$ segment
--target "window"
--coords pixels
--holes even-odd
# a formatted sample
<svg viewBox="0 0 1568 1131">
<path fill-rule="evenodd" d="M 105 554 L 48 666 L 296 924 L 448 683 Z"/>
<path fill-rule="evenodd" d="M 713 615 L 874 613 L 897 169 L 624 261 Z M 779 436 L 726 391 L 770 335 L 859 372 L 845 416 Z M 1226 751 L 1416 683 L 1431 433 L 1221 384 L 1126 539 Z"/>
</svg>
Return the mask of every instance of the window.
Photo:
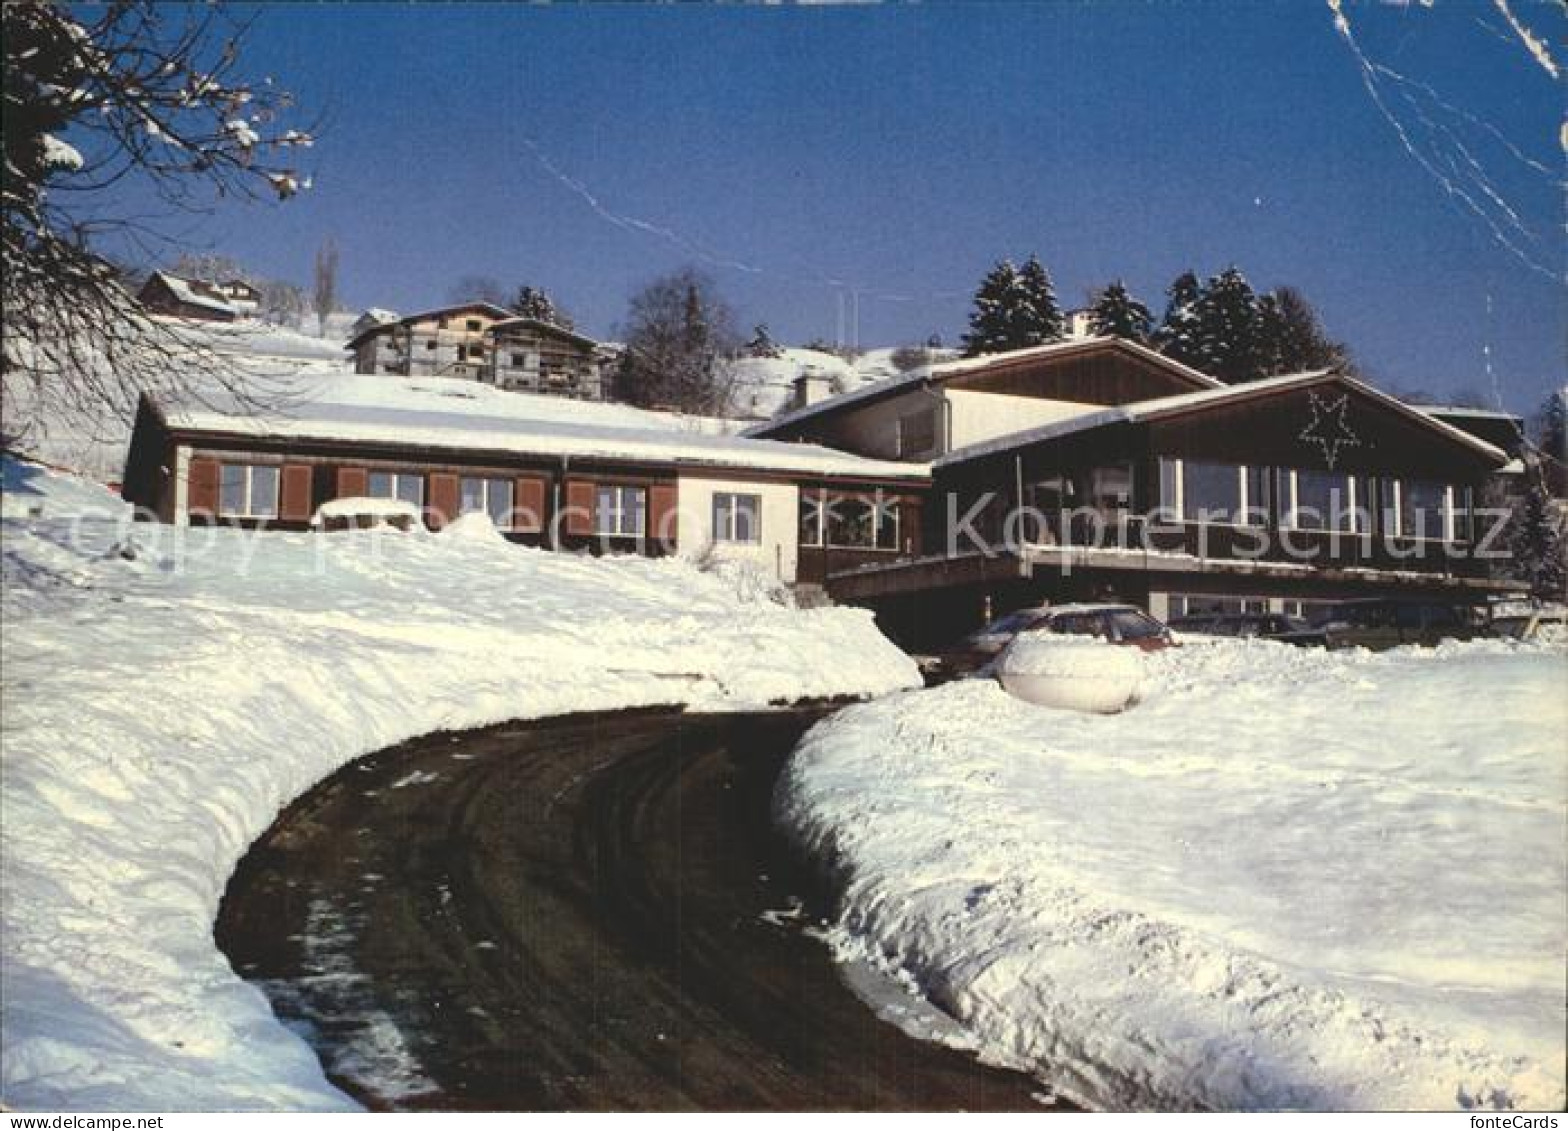
<svg viewBox="0 0 1568 1131">
<path fill-rule="evenodd" d="M 464 323 L 468 332 L 477 332 L 481 330 L 482 324 L 480 320 L 476 319 L 469 319 Z"/>
<path fill-rule="evenodd" d="M 752 494 L 716 493 L 713 498 L 713 537 L 715 542 L 732 543 L 757 543 L 761 541 L 760 528 L 761 496 Z"/>
<path fill-rule="evenodd" d="M 220 472 L 219 514 L 232 517 L 277 518 L 279 467 L 223 463 Z"/>
<path fill-rule="evenodd" d="M 1160 459 L 1160 499 L 1162 508 L 1188 522 L 1202 522 L 1260 526 L 1267 524 L 1270 508 L 1269 469 L 1255 466 L 1179 459 Z"/>
<path fill-rule="evenodd" d="M 486 512 L 497 528 L 505 529 L 513 526 L 513 483 L 510 479 L 475 477 L 462 477 L 460 488 L 460 514 Z"/>
<path fill-rule="evenodd" d="M 642 537 L 645 531 L 646 513 L 646 493 L 643 488 L 622 486 L 602 486 L 597 489 L 596 508 L 596 531 L 602 537 Z"/>
<path fill-rule="evenodd" d="M 804 491 L 800 494 L 799 517 L 799 543 L 804 546 L 823 546 L 824 508 L 820 493 L 808 493 Z"/>
<path fill-rule="evenodd" d="M 1456 509 L 1453 489 L 1447 485 L 1431 481 L 1411 480 L 1389 480 L 1390 498 L 1386 499 L 1385 521 L 1390 534 L 1420 539 L 1439 540 L 1452 539 L 1455 533 L 1454 514 Z"/>
<path fill-rule="evenodd" d="M 515 368 L 522 368 L 526 366 L 527 359 L 527 355 L 522 353 L 511 353 L 511 365 Z"/>
<path fill-rule="evenodd" d="M 898 451 L 900 456 L 909 456 L 927 453 L 936 448 L 936 413 L 934 409 L 930 408 L 903 416 L 898 420 Z"/>
<path fill-rule="evenodd" d="M 371 498 L 399 499 L 417 506 L 423 506 L 423 477 L 419 474 L 372 471 L 368 477 L 367 493 Z"/>
<path fill-rule="evenodd" d="M 1250 613 L 1262 613 L 1267 611 L 1267 600 L 1263 598 L 1201 595 L 1193 594 L 1171 594 L 1168 598 L 1168 611 L 1170 616 L 1205 616 Z"/>
<path fill-rule="evenodd" d="M 1128 464 L 1094 468 L 1090 474 L 1089 505 L 1100 512 L 1126 511 L 1131 508 L 1132 481 L 1132 469 Z"/>
<path fill-rule="evenodd" d="M 1297 529 L 1355 531 L 1361 528 L 1356 512 L 1356 480 L 1352 477 L 1341 473 L 1321 471 L 1290 470 L 1281 472 L 1287 525 Z"/>
<path fill-rule="evenodd" d="M 839 497 L 831 499 L 826 506 L 824 521 L 827 544 L 836 547 L 864 549 L 895 550 L 899 548 L 899 514 L 896 504 L 886 501 L 879 491 L 874 497 Z"/>
<path fill-rule="evenodd" d="M 434 337 L 426 340 L 424 344 L 427 351 L 432 351 L 438 349 L 438 344 Z"/>
</svg>

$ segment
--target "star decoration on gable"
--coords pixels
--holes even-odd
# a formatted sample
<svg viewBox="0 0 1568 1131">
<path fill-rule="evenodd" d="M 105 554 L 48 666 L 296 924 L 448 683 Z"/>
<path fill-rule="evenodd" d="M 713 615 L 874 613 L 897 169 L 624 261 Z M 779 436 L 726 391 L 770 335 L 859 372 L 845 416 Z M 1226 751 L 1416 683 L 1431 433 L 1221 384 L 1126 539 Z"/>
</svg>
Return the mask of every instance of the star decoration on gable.
<svg viewBox="0 0 1568 1131">
<path fill-rule="evenodd" d="M 1320 398 L 1316 392 L 1308 391 L 1313 420 L 1297 435 L 1303 442 L 1316 444 L 1322 452 L 1327 468 L 1334 470 L 1341 448 L 1360 445 L 1362 441 L 1345 422 L 1349 404 L 1348 393 L 1342 393 L 1336 399 Z"/>
</svg>

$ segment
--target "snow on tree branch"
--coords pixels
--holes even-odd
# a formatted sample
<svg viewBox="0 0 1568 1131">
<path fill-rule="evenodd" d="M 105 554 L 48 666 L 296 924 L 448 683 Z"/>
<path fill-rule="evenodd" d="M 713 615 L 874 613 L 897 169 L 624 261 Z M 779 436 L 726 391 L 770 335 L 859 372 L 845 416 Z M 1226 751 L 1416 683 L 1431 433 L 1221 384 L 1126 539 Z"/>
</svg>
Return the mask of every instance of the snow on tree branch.
<svg viewBox="0 0 1568 1131">
<path fill-rule="evenodd" d="M 102 250 L 105 237 L 143 238 L 151 233 L 129 218 L 103 218 L 114 207 L 103 191 L 127 179 L 141 180 L 170 206 L 203 208 L 211 198 L 287 198 L 311 183 L 294 159 L 315 140 L 309 130 L 286 124 L 294 98 L 268 78 L 253 82 L 239 73 L 244 25 L 234 26 L 221 6 L 177 6 L 130 0 L 81 9 L 43 0 L 20 0 L 0 8 L 4 55 L 4 185 L 0 235 L 5 280 L 4 347 L 0 359 L 5 395 L 0 437 L 11 446 L 63 413 L 129 413 L 138 389 L 167 389 L 201 373 L 228 387 L 243 384 L 245 376 L 190 336 L 145 315 Z"/>
</svg>

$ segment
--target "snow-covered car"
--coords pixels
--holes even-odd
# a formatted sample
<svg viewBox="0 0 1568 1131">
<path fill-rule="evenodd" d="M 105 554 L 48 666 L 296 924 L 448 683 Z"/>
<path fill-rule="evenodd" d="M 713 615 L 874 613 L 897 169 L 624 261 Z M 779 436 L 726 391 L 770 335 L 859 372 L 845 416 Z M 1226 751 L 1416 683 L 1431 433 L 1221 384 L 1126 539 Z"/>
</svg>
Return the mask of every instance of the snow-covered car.
<svg viewBox="0 0 1568 1131">
<path fill-rule="evenodd" d="M 1009 613 L 961 639 L 951 647 L 917 660 L 929 684 L 986 672 L 994 660 L 1020 633 L 1039 632 L 1095 638 L 1109 644 L 1133 646 L 1145 651 L 1161 650 L 1174 644 L 1169 628 L 1135 606 L 1123 604 L 1071 604 L 1025 608 Z"/>
<path fill-rule="evenodd" d="M 1490 623 L 1490 634 L 1500 638 L 1531 642 L 1568 642 L 1568 614 L 1562 608 L 1538 610 L 1500 617 L 1494 617 Z"/>
<path fill-rule="evenodd" d="M 396 499 L 361 497 L 347 497 L 329 501 L 318 508 L 309 523 L 312 530 L 329 532 L 380 527 L 389 527 L 405 532 L 420 528 L 422 521 L 421 509 L 412 502 Z"/>
<path fill-rule="evenodd" d="M 1188 616 L 1172 619 L 1168 625 L 1174 632 L 1184 635 L 1239 638 L 1269 639 L 1301 646 L 1325 644 L 1325 638 L 1321 632 L 1311 629 L 1304 620 L 1279 613 L 1214 613 Z"/>
<path fill-rule="evenodd" d="M 1377 650 L 1411 644 L 1433 646 L 1446 639 L 1467 640 L 1486 633 L 1475 610 L 1466 604 L 1410 598 L 1376 598 L 1345 602 L 1332 607 L 1313 627 L 1323 634 L 1325 645 L 1330 648 L 1362 647 Z"/>
</svg>

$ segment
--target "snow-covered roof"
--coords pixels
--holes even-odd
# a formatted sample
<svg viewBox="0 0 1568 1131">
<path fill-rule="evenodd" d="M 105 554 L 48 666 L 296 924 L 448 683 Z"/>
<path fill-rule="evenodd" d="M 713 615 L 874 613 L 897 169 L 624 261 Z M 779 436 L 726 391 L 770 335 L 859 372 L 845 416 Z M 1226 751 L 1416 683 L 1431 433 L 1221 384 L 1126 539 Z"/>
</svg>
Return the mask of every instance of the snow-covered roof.
<svg viewBox="0 0 1568 1131">
<path fill-rule="evenodd" d="M 385 308 L 370 307 L 365 309 L 356 321 L 356 325 L 363 322 L 367 325 L 377 325 L 397 322 L 400 317 L 396 312 Z"/>
<path fill-rule="evenodd" d="M 203 289 L 207 285 L 195 280 L 189 280 L 164 272 L 155 272 L 154 277 L 160 280 L 175 296 L 180 302 L 218 311 L 237 315 L 240 311 L 232 302 L 219 295 Z"/>
<path fill-rule="evenodd" d="M 1145 422 L 1189 410 L 1233 400 L 1241 400 L 1327 382 L 1341 383 L 1387 406 L 1415 422 L 1475 450 L 1502 465 L 1508 457 L 1495 446 L 1433 416 L 1428 415 L 1356 379 L 1325 369 L 1291 374 L 1155 399 L 1085 413 L 954 450 L 934 462 L 932 467 L 942 467 L 1111 424 Z"/>
<path fill-rule="evenodd" d="M 1122 350 L 1182 376 L 1206 389 L 1223 388 L 1222 382 L 1128 339 L 1100 336 L 1054 342 L 1029 348 L 943 362 L 918 368 L 785 413 L 748 430 L 747 434 L 760 435 L 859 403 L 880 398 L 926 382 L 940 383 L 979 371 L 1044 358 L 1052 358 L 1113 349 Z"/>
<path fill-rule="evenodd" d="M 172 430 L 332 442 L 358 442 L 473 452 L 645 461 L 851 478 L 926 479 L 928 465 L 875 460 L 814 445 L 750 439 L 733 434 L 731 421 L 646 410 L 627 405 L 504 391 L 468 380 L 357 375 L 313 376 L 305 378 L 273 407 L 260 413 L 226 395 L 155 400 L 155 406 Z"/>
<path fill-rule="evenodd" d="M 1457 416 L 1479 419 L 1494 419 L 1502 421 L 1517 421 L 1521 418 L 1517 414 L 1502 410 L 1462 406 L 1414 404 L 1411 407 L 1425 414 L 1436 417 Z"/>
</svg>

